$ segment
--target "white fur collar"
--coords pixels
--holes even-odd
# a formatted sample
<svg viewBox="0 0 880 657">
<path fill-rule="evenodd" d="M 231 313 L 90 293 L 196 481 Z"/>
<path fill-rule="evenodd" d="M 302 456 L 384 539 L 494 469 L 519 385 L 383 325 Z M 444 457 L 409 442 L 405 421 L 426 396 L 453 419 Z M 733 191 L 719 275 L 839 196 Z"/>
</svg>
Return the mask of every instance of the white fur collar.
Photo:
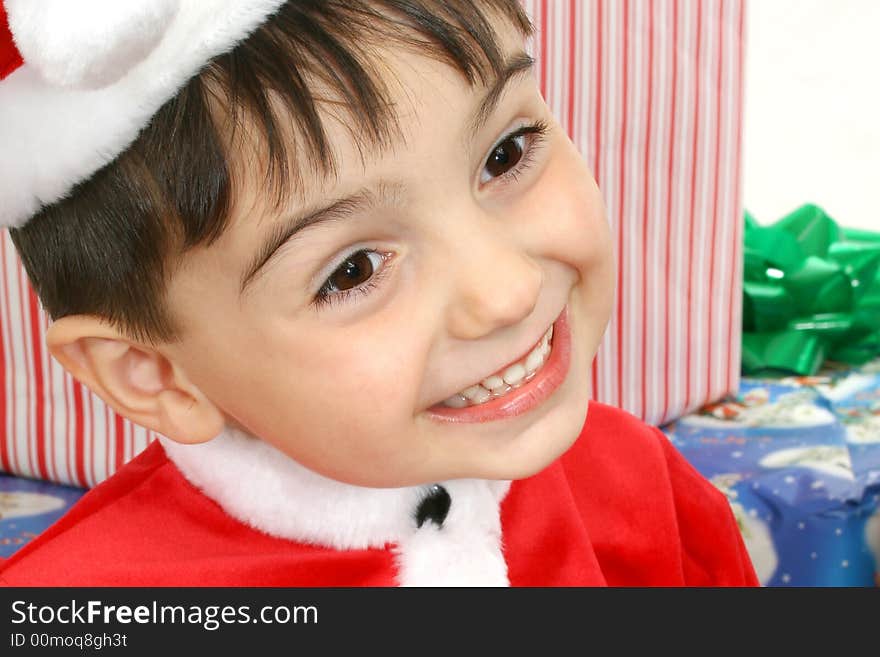
<svg viewBox="0 0 880 657">
<path fill-rule="evenodd" d="M 263 532 L 287 539 L 339 549 L 381 548 L 394 543 L 399 583 L 406 586 L 508 586 L 507 569 L 501 549 L 500 503 L 508 490 L 511 482 L 467 479 L 438 482 L 448 491 L 453 503 L 441 528 L 430 521 L 416 527 L 415 510 L 428 491 L 428 486 L 382 489 L 351 486 L 311 472 L 265 442 L 228 426 L 218 437 L 204 444 L 184 445 L 160 437 L 166 453 L 187 479 L 235 518 Z"/>
</svg>

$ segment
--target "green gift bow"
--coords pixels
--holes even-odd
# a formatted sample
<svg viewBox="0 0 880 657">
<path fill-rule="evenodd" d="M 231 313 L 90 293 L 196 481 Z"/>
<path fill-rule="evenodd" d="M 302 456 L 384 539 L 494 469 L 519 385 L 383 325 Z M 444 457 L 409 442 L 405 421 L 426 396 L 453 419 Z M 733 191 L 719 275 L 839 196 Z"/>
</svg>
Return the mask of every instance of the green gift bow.
<svg viewBox="0 0 880 657">
<path fill-rule="evenodd" d="M 880 354 L 880 233 L 842 228 L 819 207 L 808 203 L 769 226 L 762 226 L 746 211 L 745 226 L 743 332 L 742 370 L 745 375 L 780 373 L 806 375 L 815 374 L 826 359 L 859 365 Z"/>
</svg>

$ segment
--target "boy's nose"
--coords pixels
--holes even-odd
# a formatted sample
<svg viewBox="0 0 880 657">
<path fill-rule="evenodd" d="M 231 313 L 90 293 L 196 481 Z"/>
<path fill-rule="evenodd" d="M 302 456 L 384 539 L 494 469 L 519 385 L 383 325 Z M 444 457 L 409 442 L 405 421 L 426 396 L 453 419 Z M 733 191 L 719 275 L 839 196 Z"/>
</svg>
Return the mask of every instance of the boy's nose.
<svg viewBox="0 0 880 657">
<path fill-rule="evenodd" d="M 538 301 L 543 284 L 544 275 L 543 268 L 524 251 L 508 245 L 493 244 L 490 248 L 477 249 L 469 248 L 455 261 L 457 270 L 452 277 L 456 285 L 448 314 L 449 332 L 459 339 L 477 339 L 499 328 L 514 325 L 522 321 L 532 313 Z"/>
</svg>

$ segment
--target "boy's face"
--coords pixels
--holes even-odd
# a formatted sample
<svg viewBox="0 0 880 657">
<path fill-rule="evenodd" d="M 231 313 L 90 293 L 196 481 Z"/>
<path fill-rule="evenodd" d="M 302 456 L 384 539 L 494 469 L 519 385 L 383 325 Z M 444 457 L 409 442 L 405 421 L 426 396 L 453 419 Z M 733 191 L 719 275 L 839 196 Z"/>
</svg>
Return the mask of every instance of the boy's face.
<svg viewBox="0 0 880 657">
<path fill-rule="evenodd" d="M 493 110 L 471 136 L 470 131 L 488 89 L 469 86 L 459 73 L 437 61 L 394 50 L 384 60 L 393 72 L 391 90 L 405 138 L 394 150 L 362 160 L 345 127 L 326 114 L 326 126 L 337 156 L 338 176 L 331 182 L 307 179 L 304 192 L 279 214 L 264 199 L 256 176 L 238 189 L 230 228 L 211 247 L 189 253 L 171 281 L 168 301 L 186 336 L 181 342 L 161 347 L 232 423 L 265 440 L 315 472 L 356 485 L 391 487 L 470 477 L 498 479 L 521 478 L 543 469 L 571 445 L 584 425 L 590 393 L 590 366 L 610 314 L 614 280 L 610 237 L 599 191 L 582 158 L 548 111 L 530 71 L 511 77 Z M 524 358 L 562 315 L 567 315 L 571 349 L 565 348 L 564 326 L 557 322 L 548 360 L 529 383 L 484 406 L 436 412 L 443 401 Z M 272 230 L 367 189 L 358 202 L 344 202 L 333 215 L 302 230 L 277 249 L 241 293 L 242 280 Z M 511 27 L 499 26 L 509 62 L 524 49 L 523 39 Z M 516 132 L 544 121 L 549 128 L 543 139 L 531 132 Z"/>
</svg>

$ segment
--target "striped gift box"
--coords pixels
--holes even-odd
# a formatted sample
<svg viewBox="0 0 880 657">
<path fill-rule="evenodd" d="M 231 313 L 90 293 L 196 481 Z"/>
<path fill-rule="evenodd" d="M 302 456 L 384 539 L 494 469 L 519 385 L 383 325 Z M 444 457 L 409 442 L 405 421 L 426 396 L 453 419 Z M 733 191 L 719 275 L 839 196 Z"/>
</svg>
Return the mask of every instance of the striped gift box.
<svg viewBox="0 0 880 657">
<path fill-rule="evenodd" d="M 542 88 L 550 106 L 588 162 L 604 195 L 615 240 L 618 275 L 615 309 L 592 371 L 595 398 L 627 409 L 654 425 L 669 421 L 737 388 L 739 377 L 741 293 L 740 168 L 744 0 L 524 0 L 538 31 L 533 44 Z M 99 399 L 65 373 L 46 351 L 44 339 L 48 321 L 27 281 L 7 233 L 0 234 L 0 360 L 6 383 L 0 399 L 0 426 L 5 427 L 0 447 L 1 469 L 20 475 L 90 487 L 114 472 L 155 438 L 155 434 L 116 415 Z"/>
</svg>

